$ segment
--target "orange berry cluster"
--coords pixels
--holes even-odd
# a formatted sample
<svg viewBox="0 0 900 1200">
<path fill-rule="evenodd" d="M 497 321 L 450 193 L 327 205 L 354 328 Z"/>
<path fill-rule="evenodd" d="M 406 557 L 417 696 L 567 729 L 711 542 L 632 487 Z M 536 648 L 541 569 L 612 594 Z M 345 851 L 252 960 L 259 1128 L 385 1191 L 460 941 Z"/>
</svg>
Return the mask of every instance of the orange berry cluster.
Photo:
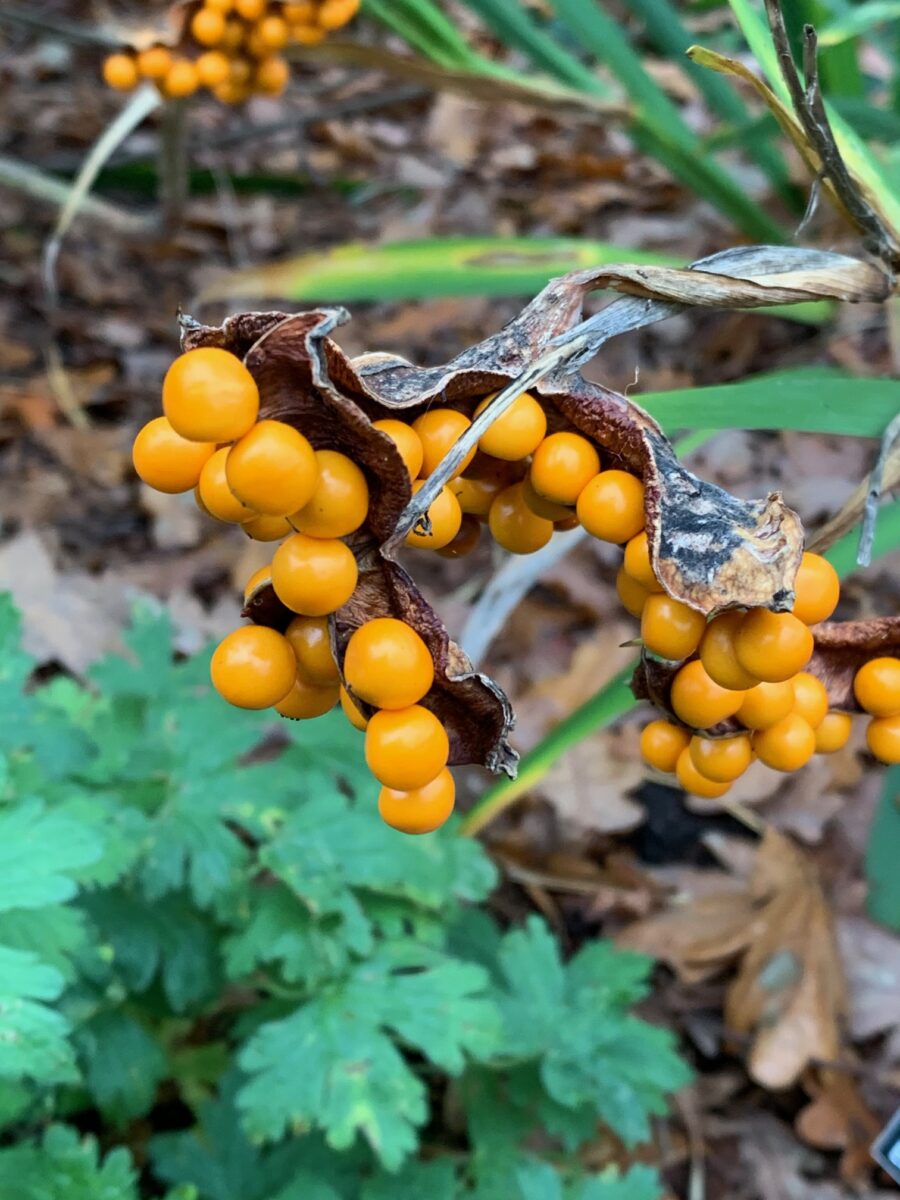
<svg viewBox="0 0 900 1200">
<path fill-rule="evenodd" d="M 617 586 L 627 608 L 640 618 L 644 648 L 668 660 L 688 659 L 674 675 L 670 695 L 671 709 L 682 724 L 655 719 L 641 731 L 641 752 L 648 765 L 675 775 L 684 790 L 707 799 L 723 796 L 755 758 L 778 771 L 793 772 L 805 765 L 814 754 L 833 753 L 846 744 L 853 726 L 850 713 L 830 710 L 828 691 L 820 679 L 806 671 L 815 644 L 809 626 L 829 618 L 837 605 L 840 584 L 836 572 L 823 557 L 805 552 L 795 582 L 794 611 L 777 614 L 764 609 L 726 612 L 710 620 L 649 586 L 653 583 L 645 548 L 628 553 Z M 900 762 L 900 660 L 880 657 L 865 664 L 857 673 L 854 684 L 857 701 L 869 715 L 868 744 L 873 755 L 886 763 Z M 743 730 L 723 737 L 706 736 L 710 729 L 732 718 Z"/>
<path fill-rule="evenodd" d="M 453 811 L 455 783 L 447 767 L 450 740 L 439 718 L 421 703 L 432 688 L 435 668 L 427 644 L 412 627 L 395 618 L 377 618 L 355 629 L 347 645 L 342 679 L 332 648 L 328 617 L 349 600 L 358 581 L 357 561 L 344 539 L 363 526 L 369 511 L 369 483 L 359 466 L 338 450 L 314 448 L 300 431 L 280 421 L 259 419 L 260 396 L 254 378 L 239 358 L 219 348 L 200 348 L 181 355 L 169 368 L 163 386 L 163 414 L 140 429 L 133 446 L 133 463 L 140 478 L 156 490 L 172 494 L 194 490 L 197 505 L 212 518 L 239 525 L 253 540 L 280 542 L 271 561 L 248 581 L 244 599 L 269 582 L 283 605 L 295 615 L 283 633 L 259 625 L 242 626 L 226 636 L 214 653 L 211 666 L 212 685 L 233 705 L 250 709 L 271 708 L 291 720 L 320 717 L 339 703 L 350 721 L 366 733 L 365 753 L 369 767 L 382 785 L 378 807 L 386 822 L 407 832 L 424 833 L 439 827 Z"/>
<path fill-rule="evenodd" d="M 541 404 L 528 392 L 522 393 L 481 438 L 463 462 L 459 475 L 449 481 L 429 508 L 430 531 L 413 530 L 407 535 L 406 544 L 456 558 L 470 552 L 478 543 L 483 525 L 498 544 L 511 553 L 530 554 L 546 545 L 555 530 L 570 530 L 581 524 L 597 538 L 621 543 L 644 528 L 644 492 L 642 482 L 623 470 L 601 468 L 600 456 L 590 440 L 569 430 L 547 434 L 547 417 Z M 471 422 L 463 412 L 438 406 L 423 413 L 410 424 L 396 418 L 373 423 L 395 441 L 413 480 L 413 492 L 417 492 Z M 475 408 L 476 417 L 494 397 L 488 395 Z"/>
<path fill-rule="evenodd" d="M 280 95 L 289 80 L 290 67 L 282 52 L 291 45 L 314 45 L 349 22 L 358 12 L 361 0 L 298 0 L 273 3 L 269 0 L 202 0 L 187 19 L 183 43 L 175 50 L 159 43 L 136 52 L 121 51 L 108 56 L 103 65 L 103 77 L 108 86 L 117 90 L 130 91 L 142 80 L 153 81 L 168 99 L 186 98 L 204 87 L 223 103 L 238 104 L 253 94 Z"/>
</svg>

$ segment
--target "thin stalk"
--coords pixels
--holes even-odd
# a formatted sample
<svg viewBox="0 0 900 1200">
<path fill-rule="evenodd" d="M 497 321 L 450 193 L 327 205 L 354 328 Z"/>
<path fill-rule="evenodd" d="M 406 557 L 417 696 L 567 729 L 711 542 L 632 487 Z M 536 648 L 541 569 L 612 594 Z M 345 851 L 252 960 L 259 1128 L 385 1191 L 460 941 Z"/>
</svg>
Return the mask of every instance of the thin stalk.
<svg viewBox="0 0 900 1200">
<path fill-rule="evenodd" d="M 166 102 L 163 109 L 160 131 L 159 154 L 159 178 L 161 221 L 164 229 L 170 233 L 175 232 L 182 223 L 189 190 L 189 163 L 187 113 L 185 101 L 180 100 Z"/>
</svg>

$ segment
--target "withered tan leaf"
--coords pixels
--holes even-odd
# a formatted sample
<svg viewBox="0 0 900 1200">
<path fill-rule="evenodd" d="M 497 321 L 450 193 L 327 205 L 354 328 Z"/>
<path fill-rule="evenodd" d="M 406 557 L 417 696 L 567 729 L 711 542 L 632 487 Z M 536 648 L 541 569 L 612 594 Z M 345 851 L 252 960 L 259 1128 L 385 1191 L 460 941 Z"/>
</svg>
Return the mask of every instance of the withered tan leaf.
<svg viewBox="0 0 900 1200">
<path fill-rule="evenodd" d="M 775 1089 L 793 1085 L 811 1062 L 837 1060 L 841 1048 L 840 1031 L 847 1007 L 844 978 L 829 909 L 814 867 L 806 855 L 781 833 L 768 829 L 760 843 L 750 884 L 739 892 L 723 892 L 633 924 L 620 937 L 621 944 L 650 953 L 671 964 L 688 982 L 733 965 L 736 975 L 727 989 L 725 1023 L 732 1032 L 751 1036 L 748 1060 L 749 1072 L 764 1086 Z"/>
</svg>

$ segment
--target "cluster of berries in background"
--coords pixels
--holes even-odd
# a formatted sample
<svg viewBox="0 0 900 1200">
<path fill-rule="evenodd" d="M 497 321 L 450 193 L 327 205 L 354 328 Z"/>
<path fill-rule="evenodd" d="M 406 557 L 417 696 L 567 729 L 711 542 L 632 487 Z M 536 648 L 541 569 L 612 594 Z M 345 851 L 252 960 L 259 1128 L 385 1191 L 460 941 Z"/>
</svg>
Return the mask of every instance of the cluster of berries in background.
<svg viewBox="0 0 900 1200">
<path fill-rule="evenodd" d="M 366 473 L 337 449 L 317 448 L 293 425 L 259 417 L 258 385 L 240 359 L 225 350 L 201 347 L 181 355 L 168 370 L 163 389 L 163 415 L 149 422 L 134 440 L 134 468 L 147 485 L 170 494 L 194 489 L 197 505 L 212 518 L 240 525 L 250 538 L 279 544 L 270 562 L 247 582 L 245 602 L 267 584 L 294 618 L 283 632 L 251 624 L 229 633 L 212 657 L 212 683 L 225 699 L 239 707 L 274 710 L 291 719 L 314 719 L 339 704 L 350 721 L 365 732 L 367 763 L 382 786 L 378 807 L 387 823 L 412 833 L 433 830 L 449 817 L 454 801 L 447 732 L 427 703 L 435 675 L 430 651 L 415 628 L 390 616 L 366 622 L 350 635 L 340 675 L 327 619 L 349 601 L 358 583 L 357 560 L 345 540 L 366 524 L 370 498 Z M 839 598 L 839 579 L 827 559 L 805 552 L 796 580 L 793 612 L 728 611 L 711 620 L 665 593 L 651 566 L 645 523 L 643 483 L 627 470 L 604 468 L 593 442 L 572 431 L 548 432 L 546 411 L 534 396 L 524 392 L 493 424 L 428 508 L 428 523 L 407 534 L 406 545 L 452 557 L 469 554 L 485 530 L 502 548 L 523 555 L 542 549 L 556 531 L 582 527 L 597 539 L 625 546 L 616 589 L 626 610 L 640 619 L 644 652 L 676 666 L 669 703 L 677 721 L 655 720 L 642 731 L 642 754 L 651 766 L 675 774 L 685 790 L 703 797 L 721 797 L 755 757 L 779 771 L 797 771 L 816 753 L 832 753 L 847 742 L 851 714 L 830 710 L 826 686 L 806 669 L 815 650 L 811 627 L 831 617 Z M 471 423 L 463 411 L 435 406 L 406 421 L 401 413 L 372 423 L 395 444 L 416 493 Z M 900 659 L 882 658 L 865 663 L 855 679 L 858 704 L 871 716 L 867 739 L 872 753 L 885 762 L 900 762 Z"/>
<path fill-rule="evenodd" d="M 291 45 L 313 46 L 350 21 L 359 10 L 361 0 L 277 0 L 203 0 L 199 6 L 192 6 L 186 18 L 182 40 L 175 49 L 159 43 L 138 51 L 120 51 L 106 57 L 102 76 L 109 87 L 127 92 L 144 80 L 153 81 L 166 98 L 183 99 L 204 88 L 225 104 L 239 104 L 254 94 L 277 96 L 285 89 L 291 71 L 284 53 Z"/>
</svg>

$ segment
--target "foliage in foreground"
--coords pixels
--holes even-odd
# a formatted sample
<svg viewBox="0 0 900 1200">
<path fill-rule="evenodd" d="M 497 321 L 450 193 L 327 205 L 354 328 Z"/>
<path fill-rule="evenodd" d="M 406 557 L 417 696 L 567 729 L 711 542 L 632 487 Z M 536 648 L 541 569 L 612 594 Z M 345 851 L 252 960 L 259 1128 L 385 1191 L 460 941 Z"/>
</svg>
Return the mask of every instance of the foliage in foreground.
<svg viewBox="0 0 900 1200">
<path fill-rule="evenodd" d="M 127 637 L 129 656 L 97 663 L 86 688 L 65 677 L 26 691 L 33 664 L 18 646 L 18 615 L 0 595 L 0 1128 L 0 1195 L 26 1200 L 134 1200 L 139 1195 L 165 1195 L 172 1200 L 321 1200 L 475 1196 L 528 1200 L 654 1200 L 659 1182 L 648 1167 L 586 1175 L 577 1169 L 579 1147 L 639 1143 L 687 1073 L 667 1034 L 628 1011 L 646 992 L 649 960 L 594 942 L 564 965 L 549 929 L 537 918 L 506 934 L 479 907 L 494 883 L 494 870 L 478 843 L 449 834 L 404 838 L 379 822 L 358 736 L 341 717 L 268 729 L 257 716 L 229 709 L 210 691 L 207 655 L 175 664 L 166 616 L 140 610 Z M 86 1128 L 119 1147 L 102 1156 Z"/>
</svg>

